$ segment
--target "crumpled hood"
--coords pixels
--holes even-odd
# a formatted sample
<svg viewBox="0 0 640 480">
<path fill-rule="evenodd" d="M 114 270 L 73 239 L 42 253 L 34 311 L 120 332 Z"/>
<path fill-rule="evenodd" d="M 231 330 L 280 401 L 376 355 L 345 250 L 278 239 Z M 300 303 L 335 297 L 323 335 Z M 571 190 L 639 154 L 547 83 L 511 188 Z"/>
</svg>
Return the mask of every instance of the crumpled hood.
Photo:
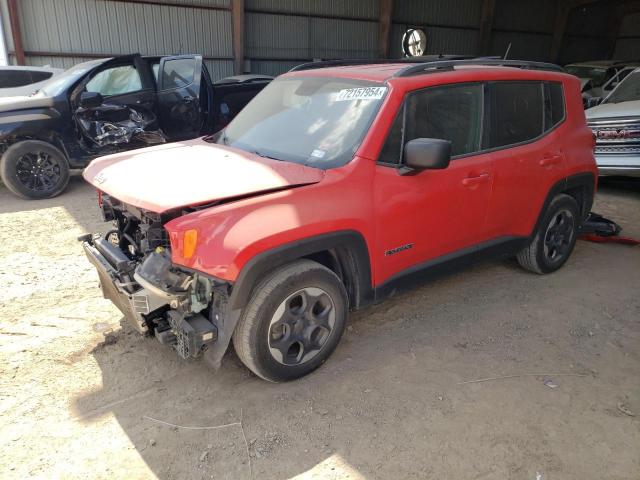
<svg viewBox="0 0 640 480">
<path fill-rule="evenodd" d="M 616 103 L 604 103 L 588 109 L 584 111 L 588 120 L 599 119 L 599 118 L 622 117 L 634 117 L 632 116 L 640 117 L 640 100 L 632 101 Z"/>
<path fill-rule="evenodd" d="M 206 142 L 202 139 L 188 141 L 167 144 L 101 157 L 92 161 L 82 174 L 86 180 L 100 190 L 128 204 L 158 213 L 180 207 L 196 205 L 320 182 L 325 171 L 293 163 L 268 159 L 236 149 Z"/>
</svg>

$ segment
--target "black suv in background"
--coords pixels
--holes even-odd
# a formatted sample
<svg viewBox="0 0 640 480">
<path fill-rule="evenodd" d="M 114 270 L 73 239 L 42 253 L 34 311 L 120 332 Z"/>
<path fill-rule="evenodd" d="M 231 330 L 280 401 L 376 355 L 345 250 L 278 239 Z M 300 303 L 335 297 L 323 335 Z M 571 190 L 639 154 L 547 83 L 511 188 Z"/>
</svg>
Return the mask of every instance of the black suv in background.
<svg viewBox="0 0 640 480">
<path fill-rule="evenodd" d="M 68 182 L 71 169 L 81 169 L 98 156 L 170 141 L 184 140 L 215 132 L 225 127 L 238 112 L 270 81 L 271 77 L 255 75 L 232 77 L 213 83 L 200 55 L 145 57 L 135 54 L 106 59 L 93 60 L 79 64 L 50 80 L 30 96 L 5 99 L 0 105 L 0 175 L 5 185 L 18 196 L 34 199 L 51 198 L 63 192 Z"/>
</svg>

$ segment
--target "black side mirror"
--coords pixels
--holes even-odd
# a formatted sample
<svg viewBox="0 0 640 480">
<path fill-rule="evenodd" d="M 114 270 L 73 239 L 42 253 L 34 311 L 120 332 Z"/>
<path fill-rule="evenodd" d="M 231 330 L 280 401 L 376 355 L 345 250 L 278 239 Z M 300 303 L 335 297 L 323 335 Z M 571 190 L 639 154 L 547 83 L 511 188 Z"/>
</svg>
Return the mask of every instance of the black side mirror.
<svg viewBox="0 0 640 480">
<path fill-rule="evenodd" d="M 428 138 L 419 138 L 410 141 L 405 144 L 403 159 L 403 163 L 399 172 L 403 175 L 414 173 L 427 169 L 443 169 L 447 168 L 450 162 L 451 154 L 451 142 L 447 140 Z"/>
<path fill-rule="evenodd" d="M 103 97 L 100 93 L 96 92 L 85 92 L 87 91 L 81 93 L 79 103 L 80 107 L 85 108 L 94 108 L 102 105 L 103 101 Z"/>
</svg>

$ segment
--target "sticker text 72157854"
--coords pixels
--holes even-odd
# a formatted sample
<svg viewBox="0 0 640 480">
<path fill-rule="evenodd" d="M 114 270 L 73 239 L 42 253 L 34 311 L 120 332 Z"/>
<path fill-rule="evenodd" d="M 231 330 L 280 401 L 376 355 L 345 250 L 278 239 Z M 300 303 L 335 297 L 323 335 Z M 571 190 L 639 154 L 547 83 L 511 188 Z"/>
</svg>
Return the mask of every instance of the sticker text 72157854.
<svg viewBox="0 0 640 480">
<path fill-rule="evenodd" d="M 357 88 L 343 89 L 336 93 L 335 101 L 367 100 L 378 100 L 382 98 L 387 90 L 386 87 L 365 87 L 361 88 Z"/>
</svg>

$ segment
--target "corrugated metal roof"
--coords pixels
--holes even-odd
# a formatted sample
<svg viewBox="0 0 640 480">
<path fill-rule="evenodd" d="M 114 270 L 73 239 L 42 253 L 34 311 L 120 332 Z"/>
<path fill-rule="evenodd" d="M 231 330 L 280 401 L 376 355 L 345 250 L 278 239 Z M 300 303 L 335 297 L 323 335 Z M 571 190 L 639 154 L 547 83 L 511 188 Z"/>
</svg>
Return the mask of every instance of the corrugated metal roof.
<svg viewBox="0 0 640 480">
<path fill-rule="evenodd" d="M 558 0 L 497 0 L 495 5 L 493 26 L 495 29 L 512 30 L 552 33 L 554 26 L 557 4 Z"/>
<path fill-rule="evenodd" d="M 479 27 L 482 5 L 482 0 L 457 0 L 435 1 L 407 1 L 397 0 L 394 2 L 393 17 L 394 22 L 412 25 L 431 25 L 454 26 Z"/>
<path fill-rule="evenodd" d="M 640 12 L 636 13 L 629 14 L 625 17 L 623 19 L 620 30 L 620 36 L 640 36 Z M 640 56 L 640 48 L 635 53 L 636 57 Z"/>
<path fill-rule="evenodd" d="M 548 60 L 551 46 L 552 36 L 545 34 L 528 33 L 520 32 L 494 32 L 491 44 L 491 54 L 496 55 L 503 56 L 506 52 L 509 45 L 511 43 L 508 57 L 513 59 L 526 60 L 535 60 L 544 61 Z"/>
<path fill-rule="evenodd" d="M 206 56 L 227 57 L 232 56 L 231 35 L 231 14 L 227 11 L 198 9 L 185 7 L 89 0 L 22 0 L 20 5 L 24 47 L 27 51 L 124 54 L 138 52 L 143 54 L 200 53 Z"/>
<path fill-rule="evenodd" d="M 269 15 L 246 13 L 246 56 L 251 58 L 294 59 L 333 58 L 371 58 L 377 55 L 377 24 L 365 21 L 299 17 L 294 17 L 283 15 Z"/>
<path fill-rule="evenodd" d="M 614 58 L 623 60 L 630 59 L 637 59 L 640 51 L 640 38 L 628 38 L 626 39 L 618 39 L 615 46 Z"/>
<path fill-rule="evenodd" d="M 366 18 L 377 21 L 379 13 L 379 9 L 378 0 L 296 0 L 246 0 L 245 8 L 248 10 L 257 10 L 282 13 L 287 13 L 307 15 L 317 15 L 341 17 Z"/>
</svg>

